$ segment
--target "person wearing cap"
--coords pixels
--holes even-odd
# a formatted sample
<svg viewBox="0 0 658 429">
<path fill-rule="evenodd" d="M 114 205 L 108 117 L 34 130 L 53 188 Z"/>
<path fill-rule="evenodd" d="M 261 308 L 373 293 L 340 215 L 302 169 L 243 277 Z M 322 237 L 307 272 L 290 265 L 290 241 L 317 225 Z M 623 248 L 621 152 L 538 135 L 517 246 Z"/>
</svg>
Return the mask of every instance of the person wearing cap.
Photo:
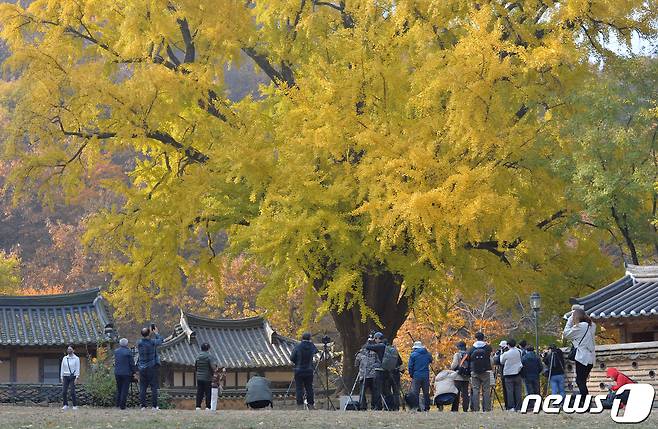
<svg viewBox="0 0 658 429">
<path fill-rule="evenodd" d="M 468 412 L 470 399 L 469 390 L 469 376 L 463 376 L 458 373 L 454 379 L 454 383 L 459 393 L 453 402 L 452 405 L 451 411 L 458 411 L 459 408 L 460 396 L 462 401 L 462 409 L 464 412 Z M 454 371 L 458 370 L 464 360 L 464 365 L 470 365 L 467 361 L 467 353 L 465 341 L 460 341 L 456 343 L 457 352 L 453 356 L 453 360 L 451 364 L 450 369 Z"/>
<path fill-rule="evenodd" d="M 409 359 L 408 366 L 409 374 L 412 379 L 411 390 L 413 395 L 418 399 L 419 411 L 429 411 L 430 401 L 429 391 L 430 381 L 429 374 L 430 376 L 429 366 L 433 359 L 431 355 L 423 345 L 421 341 L 415 341 L 412 347 L 412 352 Z M 424 402 L 424 408 L 420 409 L 420 398 L 419 396 L 421 388 L 423 392 Z"/>
<path fill-rule="evenodd" d="M 503 370 L 503 366 L 500 361 L 500 357 L 508 350 L 508 344 L 506 340 L 500 341 L 498 350 L 494 353 L 493 362 L 497 376 L 502 380 L 501 384 L 504 404 L 505 409 L 508 409 L 508 399 L 506 386 L 504 381 Z"/>
<path fill-rule="evenodd" d="M 375 397 L 373 400 L 373 408 L 376 410 L 381 410 L 383 406 L 381 399 L 382 394 L 384 390 L 384 370 L 380 367 L 375 368 L 375 376 L 373 380 L 373 394 Z M 384 354 L 386 349 L 386 345 L 384 342 L 384 334 L 381 332 L 376 332 L 373 336 L 373 343 L 367 344 L 365 349 L 376 352 L 380 365 L 383 361 Z"/>
<path fill-rule="evenodd" d="M 313 358 L 318 352 L 318 350 L 311 340 L 311 335 L 308 331 L 302 335 L 302 341 L 296 345 L 289 359 L 295 364 L 294 371 L 297 409 L 304 410 L 304 391 L 306 396 L 306 403 L 309 410 L 314 410 L 314 396 L 313 385 L 314 373 Z"/>
<path fill-rule="evenodd" d="M 114 366 L 115 379 L 117 388 L 116 406 L 122 410 L 126 409 L 127 400 L 129 392 L 130 385 L 137 372 L 137 368 L 134 361 L 134 357 L 132 352 L 128 347 L 129 341 L 125 338 L 121 338 L 119 342 L 119 347 L 114 352 L 115 365 Z"/>
</svg>

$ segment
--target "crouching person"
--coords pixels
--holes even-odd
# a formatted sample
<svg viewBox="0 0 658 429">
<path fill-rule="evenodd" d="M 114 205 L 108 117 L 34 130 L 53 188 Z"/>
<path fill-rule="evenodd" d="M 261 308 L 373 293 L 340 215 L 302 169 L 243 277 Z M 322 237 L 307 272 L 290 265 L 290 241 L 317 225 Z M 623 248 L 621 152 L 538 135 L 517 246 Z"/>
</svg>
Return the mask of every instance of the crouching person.
<svg viewBox="0 0 658 429">
<path fill-rule="evenodd" d="M 626 404 L 630 393 L 628 390 L 618 395 L 617 392 L 622 386 L 635 383 L 630 378 L 613 367 L 611 367 L 606 370 L 607 377 L 614 381 L 614 385 L 610 386 L 608 395 L 603 404 L 604 409 L 611 409 L 615 399 L 620 399 L 623 408 Z"/>
<path fill-rule="evenodd" d="M 246 387 L 247 391 L 245 401 L 248 407 L 254 409 L 264 408 L 268 406 L 273 409 L 273 397 L 270 386 L 270 382 L 265 378 L 263 373 L 256 373 L 247 383 Z"/>
<path fill-rule="evenodd" d="M 459 391 L 456 386 L 455 381 L 458 374 L 456 371 L 448 370 L 441 370 L 436 376 L 434 382 L 434 399 L 433 401 L 437 408 L 442 411 L 444 405 L 450 405 L 457 401 L 458 401 L 458 395 Z"/>
</svg>

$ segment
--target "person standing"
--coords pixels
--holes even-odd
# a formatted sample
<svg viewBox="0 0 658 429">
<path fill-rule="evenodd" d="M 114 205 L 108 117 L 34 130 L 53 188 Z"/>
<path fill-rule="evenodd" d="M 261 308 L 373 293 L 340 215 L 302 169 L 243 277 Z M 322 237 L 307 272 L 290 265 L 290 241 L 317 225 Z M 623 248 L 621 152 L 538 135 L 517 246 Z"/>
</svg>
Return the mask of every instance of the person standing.
<svg viewBox="0 0 658 429">
<path fill-rule="evenodd" d="M 125 338 L 121 338 L 119 342 L 119 347 L 114 352 L 115 365 L 114 366 L 114 371 L 117 389 L 116 406 L 125 411 L 130 385 L 137 370 L 134 360 L 132 351 L 128 347 L 128 340 Z"/>
<path fill-rule="evenodd" d="M 159 357 L 157 353 L 157 347 L 163 343 L 162 337 L 158 333 L 158 328 L 152 324 L 150 328 L 146 327 L 141 330 L 142 337 L 138 344 L 138 368 L 140 376 L 140 390 L 139 394 L 141 409 L 146 410 L 146 392 L 149 387 L 151 388 L 152 402 L 152 410 L 158 410 L 159 367 L 160 365 Z M 150 337 L 153 333 L 153 338 Z"/>
<path fill-rule="evenodd" d="M 415 341 L 412 347 L 412 352 L 409 359 L 408 366 L 409 374 L 412 379 L 411 390 L 412 392 L 418 400 L 419 407 L 419 411 L 429 411 L 430 401 L 429 391 L 430 385 L 429 375 L 430 375 L 429 367 L 433 359 L 431 355 L 423 345 L 421 341 Z M 422 388 L 424 400 L 424 408 L 420 409 L 420 397 L 419 395 Z"/>
<path fill-rule="evenodd" d="M 373 336 L 373 343 L 366 344 L 366 349 L 375 352 L 377 356 L 378 365 L 375 369 L 373 381 L 373 394 L 377 396 L 373 400 L 373 409 L 378 410 L 382 410 L 384 405 L 382 402 L 382 398 L 384 391 L 384 382 L 387 375 L 388 375 L 382 366 L 386 349 L 386 345 L 384 341 L 384 335 L 380 332 L 376 332 Z"/>
<path fill-rule="evenodd" d="M 549 352 L 545 355 L 543 360 L 549 370 L 549 381 L 551 388 L 551 393 L 554 395 L 559 395 L 564 398 L 566 394 L 565 389 L 565 362 L 562 350 L 552 343 L 549 347 Z"/>
<path fill-rule="evenodd" d="M 469 390 L 469 376 L 459 374 L 459 368 L 469 365 L 468 358 L 468 354 L 466 350 L 466 345 L 464 341 L 460 341 L 456 343 L 457 352 L 453 355 L 453 359 L 451 364 L 450 369 L 458 372 L 454 379 L 454 383 L 459 393 L 452 404 L 451 411 L 458 411 L 461 395 L 462 409 L 464 412 L 468 412 L 470 399 Z"/>
<path fill-rule="evenodd" d="M 302 336 L 302 340 L 294 349 L 290 357 L 291 361 L 295 364 L 294 371 L 294 375 L 296 394 L 297 409 L 304 409 L 304 391 L 306 394 L 306 400 L 309 410 L 314 409 L 314 396 L 313 383 L 314 373 L 313 358 L 318 352 L 318 350 L 311 340 L 311 333 L 305 332 Z"/>
<path fill-rule="evenodd" d="M 382 341 L 385 346 L 384 354 L 381 363 L 384 381 L 383 380 L 382 393 L 384 398 L 384 402 L 389 411 L 398 411 L 400 406 L 400 368 L 403 362 L 395 346 L 388 343 L 388 341 L 385 337 Z"/>
<path fill-rule="evenodd" d="M 471 411 L 480 411 L 480 393 L 482 396 L 482 411 L 491 411 L 491 381 L 492 373 L 491 359 L 492 349 L 490 345 L 484 341 L 485 337 L 481 331 L 475 334 L 476 340 L 468 353 L 468 361 L 470 362 L 472 394 L 471 399 Z"/>
<path fill-rule="evenodd" d="M 507 342 L 509 349 L 501 355 L 500 360 L 503 367 L 503 373 L 504 381 L 508 398 L 507 403 L 508 410 L 520 411 L 522 403 L 522 379 L 520 374 L 522 369 L 522 351 L 516 347 L 516 343 L 515 339 L 509 339 Z"/>
<path fill-rule="evenodd" d="M 361 387 L 359 397 L 360 410 L 367 410 L 366 390 L 370 389 L 371 399 L 371 406 L 373 410 L 379 402 L 377 398 L 380 394 L 375 389 L 375 385 L 374 381 L 376 374 L 376 369 L 380 367 L 380 363 L 377 354 L 373 351 L 367 349 L 366 346 L 375 342 L 372 339 L 368 339 L 368 343 L 362 347 L 360 351 L 357 354 L 355 360 L 355 366 L 359 368 L 357 379 L 361 381 Z"/>
<path fill-rule="evenodd" d="M 196 410 L 200 410 L 201 404 L 205 395 L 206 408 L 211 410 L 211 387 L 212 377 L 216 368 L 216 362 L 214 357 L 209 352 L 210 346 L 208 342 L 201 344 L 201 351 L 195 360 L 196 380 L 197 384 L 196 401 Z"/>
<path fill-rule="evenodd" d="M 540 394 L 540 375 L 543 369 L 542 362 L 535 352 L 533 345 L 528 345 L 526 348 L 526 352 L 522 357 L 522 363 L 523 369 L 522 373 L 524 382 L 526 387 L 526 395 L 535 394 Z"/>
<path fill-rule="evenodd" d="M 218 399 L 222 392 L 226 382 L 226 368 L 217 369 L 213 372 L 211 395 L 211 411 L 216 411 L 217 407 Z"/>
<path fill-rule="evenodd" d="M 62 409 L 68 409 L 68 391 L 70 388 L 71 394 L 71 398 L 74 410 L 77 410 L 77 400 L 75 384 L 79 377 L 80 373 L 80 362 L 79 357 L 75 355 L 73 347 L 70 344 L 67 348 L 67 353 L 62 359 L 60 371 L 60 380 L 63 386 L 63 405 Z"/>
<path fill-rule="evenodd" d="M 563 337 L 571 341 L 573 346 L 576 350 L 575 358 L 576 374 L 576 383 L 578 387 L 580 395 L 589 395 L 587 381 L 590 373 L 595 362 L 595 343 L 596 325 L 582 308 L 576 308 L 568 318 L 563 331 Z"/>
<path fill-rule="evenodd" d="M 504 405 L 505 409 L 508 409 L 508 397 L 504 381 L 503 372 L 503 366 L 500 361 L 502 354 L 508 350 L 507 340 L 501 340 L 498 348 L 493 357 L 493 370 L 495 374 L 493 385 L 495 386 L 495 381 L 497 378 L 501 379 L 502 392 L 503 396 Z"/>
</svg>

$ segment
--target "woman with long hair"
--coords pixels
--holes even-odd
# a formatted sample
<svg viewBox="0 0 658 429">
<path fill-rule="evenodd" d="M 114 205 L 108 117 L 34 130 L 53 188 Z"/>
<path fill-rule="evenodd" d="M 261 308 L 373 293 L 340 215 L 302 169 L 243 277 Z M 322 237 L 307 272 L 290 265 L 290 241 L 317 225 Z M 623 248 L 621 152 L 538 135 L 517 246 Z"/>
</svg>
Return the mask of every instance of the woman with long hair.
<svg viewBox="0 0 658 429">
<path fill-rule="evenodd" d="M 573 347 L 576 348 L 575 362 L 576 368 L 576 382 L 580 395 L 587 395 L 589 392 L 587 386 L 587 380 L 591 370 L 595 362 L 595 339 L 596 325 L 583 309 L 576 308 L 568 318 L 563 333 L 564 338 L 571 340 Z"/>
</svg>

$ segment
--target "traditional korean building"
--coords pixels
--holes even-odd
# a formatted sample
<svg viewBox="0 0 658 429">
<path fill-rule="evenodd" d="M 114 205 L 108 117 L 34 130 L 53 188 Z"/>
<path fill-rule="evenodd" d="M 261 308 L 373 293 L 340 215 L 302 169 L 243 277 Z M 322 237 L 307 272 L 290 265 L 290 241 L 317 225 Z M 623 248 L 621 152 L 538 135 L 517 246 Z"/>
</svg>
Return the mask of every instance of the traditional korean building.
<svg viewBox="0 0 658 429">
<path fill-rule="evenodd" d="M 256 317 L 237 319 L 213 319 L 195 315 L 181 311 L 180 321 L 172 333 L 158 349 L 162 364 L 161 375 L 164 387 L 179 388 L 189 388 L 195 386 L 194 366 L 196 357 L 200 352 L 201 344 L 207 342 L 210 346 L 210 353 L 215 357 L 219 366 L 227 368 L 226 394 L 242 391 L 251 375 L 261 370 L 271 382 L 274 389 L 286 389 L 293 376 L 293 365 L 289 357 L 297 341 L 277 334 L 263 317 Z"/>
<path fill-rule="evenodd" d="M 61 358 L 65 355 L 67 345 L 73 345 L 75 352 L 81 359 L 81 377 L 84 382 L 84 375 L 87 370 L 87 357 L 95 357 L 97 348 L 109 339 L 108 334 L 113 333 L 113 320 L 106 302 L 100 294 L 100 288 L 65 294 L 33 296 L 0 296 L 0 383 L 25 384 L 58 384 Z"/>
<path fill-rule="evenodd" d="M 653 384 L 658 390 L 658 379 L 655 375 L 658 371 L 658 266 L 642 266 L 628 265 L 624 276 L 616 281 L 584 297 L 572 299 L 572 303 L 583 305 L 586 312 L 600 327 L 604 328 L 607 335 L 616 338 L 617 343 L 596 346 L 596 362 L 591 374 L 588 387 L 595 393 L 604 393 L 604 383 L 611 382 L 604 373 L 608 367 L 616 367 L 637 382 Z"/>
</svg>

